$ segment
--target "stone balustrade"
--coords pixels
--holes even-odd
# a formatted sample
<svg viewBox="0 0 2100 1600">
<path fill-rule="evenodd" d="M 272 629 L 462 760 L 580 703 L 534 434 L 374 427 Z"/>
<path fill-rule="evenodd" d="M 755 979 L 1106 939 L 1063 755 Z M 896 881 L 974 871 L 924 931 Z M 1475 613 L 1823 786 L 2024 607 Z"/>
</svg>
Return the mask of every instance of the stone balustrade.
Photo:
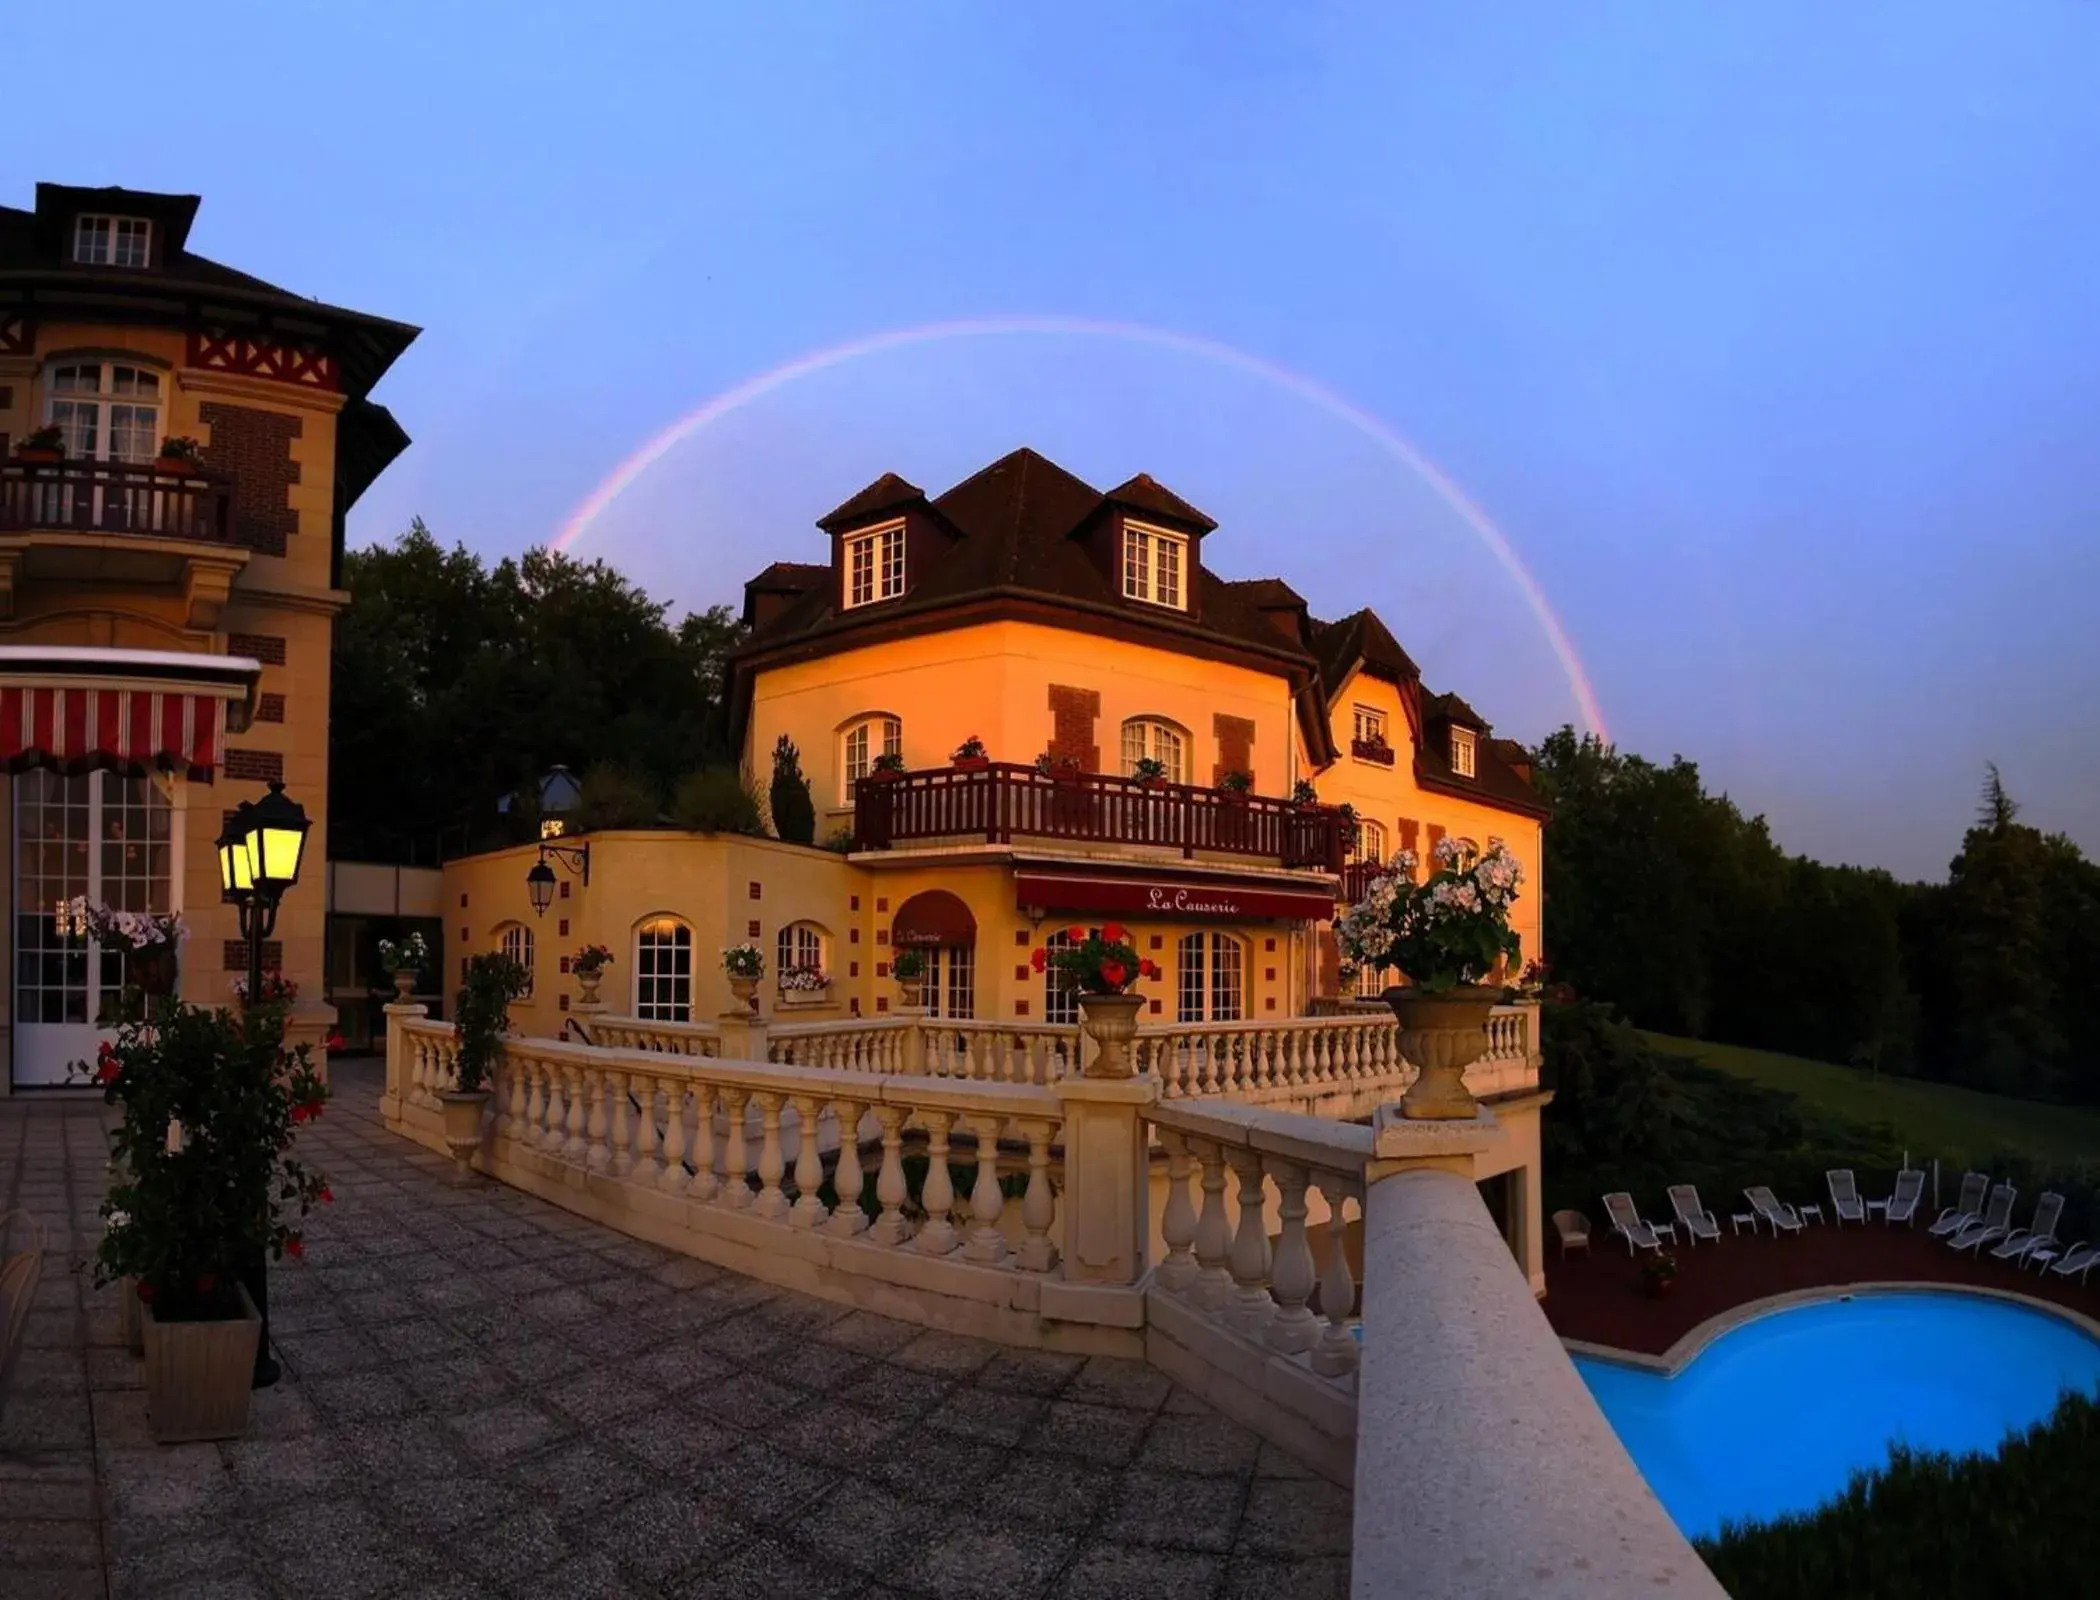
<svg viewBox="0 0 2100 1600">
<path fill-rule="evenodd" d="M 697 1056 L 720 1055 L 720 1029 L 715 1023 L 658 1022 L 626 1016 L 572 1014 L 574 1025 L 593 1045 Z"/>
</svg>

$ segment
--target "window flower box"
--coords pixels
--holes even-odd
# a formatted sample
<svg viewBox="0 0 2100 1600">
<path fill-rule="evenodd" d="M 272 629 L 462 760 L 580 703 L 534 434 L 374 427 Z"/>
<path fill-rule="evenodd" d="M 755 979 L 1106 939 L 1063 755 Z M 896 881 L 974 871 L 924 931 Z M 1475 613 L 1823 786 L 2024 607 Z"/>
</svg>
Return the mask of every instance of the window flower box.
<svg viewBox="0 0 2100 1600">
<path fill-rule="evenodd" d="M 979 737 L 973 733 L 951 755 L 953 766 L 958 770 L 984 770 L 990 766 L 988 750 Z"/>
<path fill-rule="evenodd" d="M 777 979 L 779 1004 L 785 1008 L 801 1008 L 828 1005 L 830 1001 L 831 978 L 815 966 L 785 966 L 779 969 Z"/>
<path fill-rule="evenodd" d="M 1396 760 L 1392 747 L 1384 742 L 1356 739 L 1351 741 L 1351 754 L 1356 759 L 1391 767 Z"/>
</svg>

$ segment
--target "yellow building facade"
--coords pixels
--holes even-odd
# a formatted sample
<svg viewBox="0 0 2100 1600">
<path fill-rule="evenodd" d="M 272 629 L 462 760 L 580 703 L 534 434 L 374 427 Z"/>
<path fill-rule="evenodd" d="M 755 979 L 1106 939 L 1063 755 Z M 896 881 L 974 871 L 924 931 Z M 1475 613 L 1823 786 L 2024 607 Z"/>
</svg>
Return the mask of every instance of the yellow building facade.
<svg viewBox="0 0 2100 1600">
<path fill-rule="evenodd" d="M 446 865 L 447 939 L 459 956 L 501 948 L 532 966 L 534 994 L 515 1014 L 530 1033 L 557 1033 L 578 993 L 568 963 L 583 944 L 604 944 L 616 963 L 600 996 L 613 1011 L 655 1021 L 710 1020 L 729 1005 L 721 949 L 755 942 L 766 960 L 765 1011 L 813 1018 L 881 1015 L 897 1002 L 893 955 L 910 946 L 929 964 L 924 1000 L 940 1015 L 1031 1023 L 1072 1021 L 1074 1004 L 1033 967 L 1032 952 L 1067 931 L 1120 923 L 1162 976 L 1142 985 L 1153 1020 L 1252 1023 L 1302 1015 L 1347 988 L 1330 927 L 1374 860 L 1448 835 L 1505 839 L 1527 872 L 1516 920 L 1527 958 L 1538 956 L 1543 807 L 1521 756 L 1456 696 L 1436 695 L 1373 612 L 1323 623 L 1281 579 L 1225 582 L 1202 561 L 1212 520 L 1145 476 L 1101 493 L 1030 451 L 1018 451 L 935 499 L 890 474 L 821 519 L 831 559 L 771 565 L 746 586 L 746 639 L 732 658 L 728 705 L 747 781 L 764 797 L 782 740 L 795 746 L 817 819 L 809 844 L 655 831 L 563 839 L 557 899 L 537 915 L 524 880 L 543 852 L 529 845 Z"/>
<path fill-rule="evenodd" d="M 60 936 L 51 914 L 56 901 L 81 895 L 121 909 L 180 912 L 189 928 L 179 979 L 185 999 L 224 1003 L 247 962 L 234 906 L 223 902 L 213 846 L 228 811 L 280 781 L 313 821 L 307 871 L 285 900 L 264 961 L 301 985 L 296 1032 L 316 1042 L 333 1021 L 322 996 L 330 666 L 346 510 L 408 440 L 368 392 L 417 330 L 300 298 L 188 250 L 197 197 L 39 184 L 33 209 L 0 208 L 0 729 L 11 915 L 0 932 L 12 981 L 0 990 L 8 1090 L 63 1083 L 67 1062 L 92 1055 L 101 1004 L 122 973 L 91 941 Z"/>
</svg>

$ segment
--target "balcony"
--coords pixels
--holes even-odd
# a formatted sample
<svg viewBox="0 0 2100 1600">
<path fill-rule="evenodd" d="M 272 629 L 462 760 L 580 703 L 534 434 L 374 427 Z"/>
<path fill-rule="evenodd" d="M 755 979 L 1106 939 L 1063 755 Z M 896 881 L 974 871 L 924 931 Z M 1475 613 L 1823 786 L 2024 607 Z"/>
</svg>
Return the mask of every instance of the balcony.
<svg viewBox="0 0 2100 1600">
<path fill-rule="evenodd" d="M 1348 861 L 1341 870 L 1341 879 L 1338 891 L 1338 902 L 1344 905 L 1357 905 L 1366 898 L 1370 884 L 1380 875 L 1391 870 L 1387 863 L 1369 860 Z"/>
<path fill-rule="evenodd" d="M 1351 754 L 1355 759 L 1391 767 L 1395 762 L 1395 754 L 1391 746 L 1381 740 L 1367 740 L 1359 738 L 1351 740 Z"/>
<path fill-rule="evenodd" d="M 983 767 L 931 769 L 863 779 L 855 786 L 855 849 L 883 849 L 914 842 L 980 837 L 988 844 L 1011 844 L 1017 837 L 1171 850 L 1191 859 L 1201 852 L 1265 860 L 1281 867 L 1340 872 L 1350 831 L 1338 810 L 1250 794 L 1234 795 L 1187 785 L 1154 784 L 1107 774 L 1049 775 L 1031 766 L 993 762 Z"/>
<path fill-rule="evenodd" d="M 71 532 L 138 535 L 224 544 L 232 542 L 231 489 L 225 480 L 199 472 L 165 473 L 144 465 L 75 460 L 42 465 L 16 460 L 0 464 L 0 534 Z"/>
</svg>

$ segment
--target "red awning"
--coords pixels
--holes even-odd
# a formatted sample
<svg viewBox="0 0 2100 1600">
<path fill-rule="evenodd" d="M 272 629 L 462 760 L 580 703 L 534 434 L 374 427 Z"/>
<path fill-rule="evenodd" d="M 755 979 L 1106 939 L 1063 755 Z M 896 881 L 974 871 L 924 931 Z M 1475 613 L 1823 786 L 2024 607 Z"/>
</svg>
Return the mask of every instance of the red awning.
<svg viewBox="0 0 2100 1600">
<path fill-rule="evenodd" d="M 1267 920 L 1326 921 L 1336 914 L 1333 890 L 1147 876 L 1111 876 L 1022 871 L 1015 877 L 1018 906 L 1053 911 L 1096 911 L 1179 920 Z"/>
<path fill-rule="evenodd" d="M 960 898 L 945 890 L 928 890 L 915 895 L 900 905 L 892 920 L 891 944 L 902 946 L 974 946 L 977 929 L 974 917 Z"/>
<path fill-rule="evenodd" d="M 154 652 L 0 646 L 0 761 L 10 773 L 41 766 L 71 773 L 98 769 L 175 771 L 205 782 L 224 756 L 228 702 L 243 702 L 259 674 L 259 664 L 246 658 Z"/>
</svg>

